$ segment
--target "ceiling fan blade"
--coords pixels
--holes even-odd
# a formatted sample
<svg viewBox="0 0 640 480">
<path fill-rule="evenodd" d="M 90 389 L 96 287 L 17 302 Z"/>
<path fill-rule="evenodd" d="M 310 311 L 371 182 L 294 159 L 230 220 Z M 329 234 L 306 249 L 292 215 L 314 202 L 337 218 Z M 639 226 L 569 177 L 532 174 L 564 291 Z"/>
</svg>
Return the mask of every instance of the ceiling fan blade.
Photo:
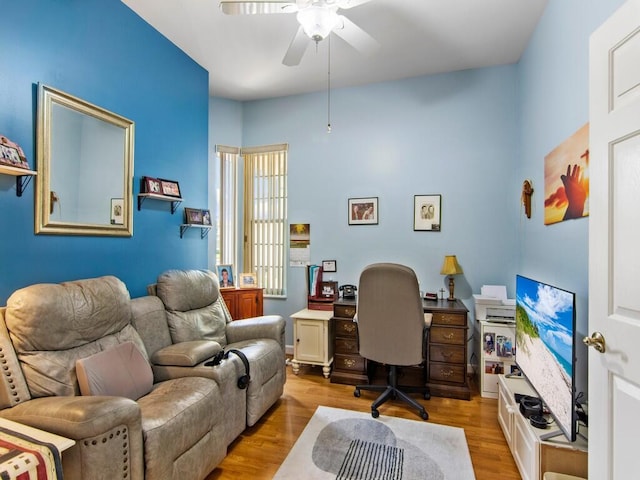
<svg viewBox="0 0 640 480">
<path fill-rule="evenodd" d="M 342 25 L 334 28 L 333 32 L 355 48 L 358 51 L 366 55 L 371 55 L 377 51 L 380 47 L 380 44 L 370 35 L 361 28 L 344 16 L 339 16 L 342 23 Z"/>
<path fill-rule="evenodd" d="M 299 64 L 311 40 L 306 35 L 301 25 L 297 31 L 283 59 L 283 64 L 287 66 L 295 66 Z"/>
<path fill-rule="evenodd" d="M 244 15 L 286 13 L 293 13 L 297 11 L 298 7 L 295 1 L 247 1 L 241 0 L 237 1 L 231 0 L 222 0 L 220 3 L 220 8 L 224 14 L 233 15 Z"/>
<path fill-rule="evenodd" d="M 336 2 L 339 8 L 342 9 L 347 9 L 351 8 L 367 3 L 368 3 L 372 0 L 337 0 Z"/>
</svg>

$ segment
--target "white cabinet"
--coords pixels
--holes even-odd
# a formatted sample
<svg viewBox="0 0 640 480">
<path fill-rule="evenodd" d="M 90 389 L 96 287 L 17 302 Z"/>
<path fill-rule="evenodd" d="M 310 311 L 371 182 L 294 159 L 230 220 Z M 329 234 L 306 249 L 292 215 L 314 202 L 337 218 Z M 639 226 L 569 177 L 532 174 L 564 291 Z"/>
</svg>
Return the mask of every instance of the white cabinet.
<svg viewBox="0 0 640 480">
<path fill-rule="evenodd" d="M 515 399 L 515 394 L 528 395 L 536 395 L 524 377 L 517 377 L 507 378 L 503 375 L 498 375 L 498 421 L 502 429 L 521 476 L 523 480 L 542 480 L 545 472 L 555 472 L 587 478 L 587 430 L 583 426 L 580 430 L 585 438 L 579 436 L 576 442 L 570 443 L 559 430 L 553 427 L 544 430 L 533 427 L 519 410 L 519 405 Z M 554 433 L 559 434 L 547 440 L 542 440 L 541 436 L 547 436 Z"/>
<path fill-rule="evenodd" d="M 515 324 L 498 323 L 485 320 L 480 320 L 480 367 L 479 371 L 481 396 L 485 397 L 494 398 L 498 398 L 498 378 L 500 374 L 507 374 L 511 373 L 515 366 Z"/>
<path fill-rule="evenodd" d="M 330 336 L 332 311 L 304 309 L 290 316 L 293 320 L 294 340 L 294 356 L 292 362 L 293 373 L 297 375 L 301 364 L 321 365 L 323 368 L 323 374 L 325 378 L 329 378 L 333 359 L 333 344 L 329 342 Z"/>
</svg>

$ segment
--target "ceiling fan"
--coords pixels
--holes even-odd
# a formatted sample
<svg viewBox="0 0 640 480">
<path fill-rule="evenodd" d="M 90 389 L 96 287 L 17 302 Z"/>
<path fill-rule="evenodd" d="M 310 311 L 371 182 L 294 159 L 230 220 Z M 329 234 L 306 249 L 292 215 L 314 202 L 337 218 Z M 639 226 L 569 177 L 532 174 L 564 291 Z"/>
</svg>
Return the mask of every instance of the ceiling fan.
<svg viewBox="0 0 640 480">
<path fill-rule="evenodd" d="M 379 48 L 379 43 L 370 35 L 346 17 L 337 13 L 341 9 L 349 9 L 367 3 L 372 0 L 309 0 L 275 1 L 222 0 L 219 5 L 223 13 L 231 15 L 244 15 L 290 13 L 297 13 L 297 19 L 300 24 L 283 59 L 283 65 L 294 66 L 299 64 L 311 39 L 317 43 L 325 39 L 332 31 L 360 52 L 369 55 Z"/>
</svg>

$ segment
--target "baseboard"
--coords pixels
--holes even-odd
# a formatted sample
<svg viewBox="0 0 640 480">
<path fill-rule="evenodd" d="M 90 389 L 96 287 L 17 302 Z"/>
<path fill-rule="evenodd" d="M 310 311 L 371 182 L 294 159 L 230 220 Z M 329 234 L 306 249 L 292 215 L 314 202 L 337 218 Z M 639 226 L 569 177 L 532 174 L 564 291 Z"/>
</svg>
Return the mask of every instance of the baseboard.
<svg viewBox="0 0 640 480">
<path fill-rule="evenodd" d="M 285 354 L 293 356 L 294 350 L 294 349 L 293 345 L 285 345 Z"/>
</svg>

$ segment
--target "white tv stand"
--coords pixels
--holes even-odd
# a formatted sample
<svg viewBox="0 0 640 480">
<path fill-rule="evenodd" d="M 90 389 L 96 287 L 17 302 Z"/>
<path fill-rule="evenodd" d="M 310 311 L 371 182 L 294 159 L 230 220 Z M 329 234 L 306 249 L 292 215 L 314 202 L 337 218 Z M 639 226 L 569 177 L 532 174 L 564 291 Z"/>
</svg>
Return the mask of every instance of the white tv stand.
<svg viewBox="0 0 640 480">
<path fill-rule="evenodd" d="M 548 429 L 539 429 L 532 426 L 527 418 L 522 415 L 515 400 L 515 394 L 530 395 L 536 394 L 524 377 L 514 377 L 508 378 L 503 375 L 498 375 L 498 420 L 523 480 L 542 480 L 545 472 L 555 472 L 587 478 L 588 461 L 587 452 L 588 447 L 587 442 L 588 435 L 586 427 L 580 426 L 580 434 L 575 442 L 570 443 L 557 427 L 552 426 Z M 557 432 L 553 438 L 545 439 Z"/>
</svg>

